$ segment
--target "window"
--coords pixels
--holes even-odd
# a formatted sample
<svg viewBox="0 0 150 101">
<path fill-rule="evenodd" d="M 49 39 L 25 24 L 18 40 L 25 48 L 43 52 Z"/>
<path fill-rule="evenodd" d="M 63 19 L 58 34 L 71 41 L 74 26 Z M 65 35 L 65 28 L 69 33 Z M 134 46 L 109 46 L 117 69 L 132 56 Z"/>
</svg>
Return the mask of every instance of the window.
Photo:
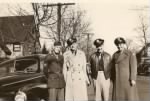
<svg viewBox="0 0 150 101">
<path fill-rule="evenodd" d="M 11 73 L 13 73 L 15 70 L 14 65 L 14 61 L 11 61 L 7 62 L 3 64 L 0 65 L 0 74 Z"/>
<path fill-rule="evenodd" d="M 29 72 L 37 72 L 38 70 L 38 61 L 35 59 L 20 59 L 22 60 L 17 60 L 15 64 L 15 67 L 16 71 L 20 71 Z"/>
<path fill-rule="evenodd" d="M 16 52 L 20 52 L 21 50 L 21 45 L 19 44 L 14 44 L 13 47 L 13 51 Z"/>
</svg>

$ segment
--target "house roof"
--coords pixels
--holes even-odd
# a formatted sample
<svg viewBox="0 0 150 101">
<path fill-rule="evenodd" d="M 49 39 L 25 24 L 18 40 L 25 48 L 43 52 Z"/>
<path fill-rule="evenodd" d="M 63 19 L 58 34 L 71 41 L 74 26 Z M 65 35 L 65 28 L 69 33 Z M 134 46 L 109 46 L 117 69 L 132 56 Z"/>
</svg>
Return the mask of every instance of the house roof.
<svg viewBox="0 0 150 101">
<path fill-rule="evenodd" d="M 27 38 L 25 37 L 29 36 L 27 35 L 31 33 L 32 29 L 34 26 L 34 17 L 33 15 L 30 15 L 26 16 L 14 16 L 0 17 L 0 40 L 1 40 L 5 43 L 11 43 L 20 42 L 24 42 Z"/>
</svg>

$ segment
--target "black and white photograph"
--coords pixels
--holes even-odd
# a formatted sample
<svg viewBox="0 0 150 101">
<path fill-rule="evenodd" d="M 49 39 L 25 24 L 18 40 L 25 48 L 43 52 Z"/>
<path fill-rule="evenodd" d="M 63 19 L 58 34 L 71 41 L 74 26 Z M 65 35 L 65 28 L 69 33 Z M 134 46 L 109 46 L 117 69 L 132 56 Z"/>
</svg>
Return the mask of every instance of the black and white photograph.
<svg viewBox="0 0 150 101">
<path fill-rule="evenodd" d="M 25 0 L 0 0 L 0 101 L 149 101 L 150 99 L 150 24 L 150 0 Z"/>
</svg>

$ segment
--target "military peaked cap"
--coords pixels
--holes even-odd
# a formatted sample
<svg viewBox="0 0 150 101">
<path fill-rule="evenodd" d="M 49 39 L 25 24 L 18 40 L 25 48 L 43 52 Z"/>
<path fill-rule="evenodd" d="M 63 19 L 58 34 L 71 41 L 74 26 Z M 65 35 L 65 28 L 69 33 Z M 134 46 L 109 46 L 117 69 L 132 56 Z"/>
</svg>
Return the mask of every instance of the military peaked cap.
<svg viewBox="0 0 150 101">
<path fill-rule="evenodd" d="M 99 38 L 98 40 L 97 38 L 94 42 L 94 45 L 97 47 L 101 46 L 102 44 L 103 46 L 104 40 Z"/>
<path fill-rule="evenodd" d="M 76 42 L 77 42 L 77 38 L 75 37 L 71 37 L 73 38 L 69 38 L 67 41 L 67 45 L 69 46 Z"/>
<path fill-rule="evenodd" d="M 121 43 L 125 44 L 126 43 L 125 39 L 121 37 L 117 37 L 114 41 L 115 45 L 121 44 Z"/>
</svg>

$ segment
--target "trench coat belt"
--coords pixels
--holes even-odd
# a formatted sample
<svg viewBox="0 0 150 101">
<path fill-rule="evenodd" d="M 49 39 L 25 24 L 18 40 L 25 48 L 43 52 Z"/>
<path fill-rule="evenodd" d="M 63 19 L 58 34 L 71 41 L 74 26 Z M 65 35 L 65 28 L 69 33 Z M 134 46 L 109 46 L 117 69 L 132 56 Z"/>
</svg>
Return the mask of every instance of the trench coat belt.
<svg viewBox="0 0 150 101">
<path fill-rule="evenodd" d="M 72 73 L 77 72 L 81 72 L 83 70 L 79 70 L 71 69 L 66 70 L 69 71 Z"/>
</svg>

